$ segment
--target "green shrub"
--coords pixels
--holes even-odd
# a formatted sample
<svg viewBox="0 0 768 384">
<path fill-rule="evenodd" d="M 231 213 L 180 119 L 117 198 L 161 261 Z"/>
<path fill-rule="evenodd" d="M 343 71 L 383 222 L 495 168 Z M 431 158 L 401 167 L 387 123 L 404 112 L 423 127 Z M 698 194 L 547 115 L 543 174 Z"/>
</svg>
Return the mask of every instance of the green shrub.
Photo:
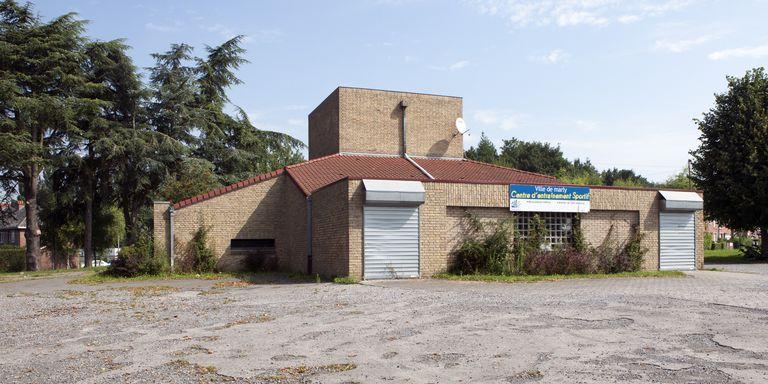
<svg viewBox="0 0 768 384">
<path fill-rule="evenodd" d="M 147 236 L 143 236 L 133 245 L 123 247 L 117 257 L 106 270 L 105 274 L 118 277 L 132 277 L 142 275 L 157 275 L 166 273 L 168 269 L 168 265 L 165 257 L 161 253 L 155 254 L 153 251 L 151 242 Z"/>
<path fill-rule="evenodd" d="M 489 229 L 487 224 L 483 226 L 477 218 L 469 217 L 471 232 L 455 251 L 451 272 L 461 274 L 568 274 L 632 272 L 640 270 L 645 254 L 649 250 L 641 245 L 645 235 L 634 225 L 630 237 L 625 243 L 620 243 L 614 236 L 615 228 L 611 225 L 603 242 L 598 247 L 588 248 L 581 232 L 579 217 L 574 222 L 573 245 L 549 250 L 543 246 L 547 235 L 546 222 L 537 215 L 531 218 L 528 238 L 521 238 L 511 235 L 509 220 L 498 221 Z"/>
<path fill-rule="evenodd" d="M 454 252 L 454 262 L 452 266 L 452 271 L 463 274 L 476 273 L 483 273 L 500 274 L 509 270 L 509 261 L 512 248 L 510 220 L 495 221 L 489 229 L 470 214 L 467 218 L 471 227 L 471 236 L 464 240 Z"/>
<path fill-rule="evenodd" d="M 712 234 L 708 232 L 705 232 L 704 237 L 704 249 L 708 250 L 713 249 L 713 244 L 714 242 Z"/>
<path fill-rule="evenodd" d="M 217 260 L 216 259 L 213 250 L 208 245 L 208 229 L 201 226 L 194 234 L 187 247 L 187 258 L 191 261 L 193 272 L 204 273 L 214 272 L 215 270 Z"/>
<path fill-rule="evenodd" d="M 745 250 L 754 245 L 753 239 L 747 236 L 734 236 L 732 239 L 734 249 L 735 249 Z"/>
<path fill-rule="evenodd" d="M 572 225 L 572 246 L 576 251 L 581 252 L 586 252 L 588 249 L 586 241 L 584 237 L 583 232 L 581 226 L 581 215 L 577 214 L 574 218 Z"/>
<path fill-rule="evenodd" d="M 24 271 L 26 266 L 25 259 L 25 249 L 20 247 L 9 245 L 2 245 L 0 248 L 0 272 L 19 272 Z"/>
</svg>

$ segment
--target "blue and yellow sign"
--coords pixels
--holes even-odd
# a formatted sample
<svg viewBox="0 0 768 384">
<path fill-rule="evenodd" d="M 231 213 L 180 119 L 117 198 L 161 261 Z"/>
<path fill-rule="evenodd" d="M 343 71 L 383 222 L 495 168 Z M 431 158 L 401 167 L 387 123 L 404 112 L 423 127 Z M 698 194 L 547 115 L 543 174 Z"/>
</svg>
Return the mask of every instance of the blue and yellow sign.
<svg viewBox="0 0 768 384">
<path fill-rule="evenodd" d="M 511 184 L 509 187 L 510 211 L 535 212 L 565 212 L 582 213 L 589 212 L 590 208 L 590 187 L 584 187 L 565 186 L 549 185 L 523 185 Z"/>
</svg>

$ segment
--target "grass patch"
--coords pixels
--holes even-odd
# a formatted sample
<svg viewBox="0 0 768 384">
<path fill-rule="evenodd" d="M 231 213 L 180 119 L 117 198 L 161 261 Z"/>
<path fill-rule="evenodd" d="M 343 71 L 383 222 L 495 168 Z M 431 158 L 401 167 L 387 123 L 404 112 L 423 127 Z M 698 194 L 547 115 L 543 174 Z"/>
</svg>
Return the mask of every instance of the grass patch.
<svg viewBox="0 0 768 384">
<path fill-rule="evenodd" d="M 704 260 L 705 264 L 739 264 L 754 263 L 759 261 L 757 261 L 745 258 L 742 251 L 738 249 L 719 249 L 715 250 L 704 250 Z"/>
<path fill-rule="evenodd" d="M 132 277 L 115 277 L 102 272 L 88 274 L 79 278 L 69 281 L 70 284 L 93 285 L 97 284 L 121 282 L 142 281 L 167 280 L 191 279 L 210 280 L 219 280 L 239 277 L 238 275 L 230 273 L 179 273 L 152 275 L 143 275 Z"/>
<path fill-rule="evenodd" d="M 90 268 L 70 269 L 58 269 L 35 271 L 9 272 L 0 273 L 0 282 L 11 281 L 15 281 L 27 279 L 42 278 L 58 275 L 64 273 L 87 272 L 95 273 L 104 271 L 107 267 L 88 267 Z"/>
<path fill-rule="evenodd" d="M 359 283 L 359 280 L 353 277 L 337 277 L 333 279 L 333 283 L 340 284 L 355 284 Z"/>
<path fill-rule="evenodd" d="M 151 286 L 122 287 L 117 288 L 117 289 L 130 292 L 135 296 L 139 297 L 154 296 L 158 296 L 168 292 L 177 292 L 180 290 L 174 287 L 157 285 Z"/>
<path fill-rule="evenodd" d="M 583 274 L 561 275 L 498 275 L 476 274 L 463 275 L 449 274 L 440 274 L 433 276 L 433 278 L 460 281 L 506 282 L 505 283 L 527 282 L 554 281 L 574 279 L 591 279 L 614 278 L 651 277 L 681 277 L 686 275 L 682 272 L 678 271 L 639 271 L 637 272 L 625 272 L 609 274 Z"/>
</svg>

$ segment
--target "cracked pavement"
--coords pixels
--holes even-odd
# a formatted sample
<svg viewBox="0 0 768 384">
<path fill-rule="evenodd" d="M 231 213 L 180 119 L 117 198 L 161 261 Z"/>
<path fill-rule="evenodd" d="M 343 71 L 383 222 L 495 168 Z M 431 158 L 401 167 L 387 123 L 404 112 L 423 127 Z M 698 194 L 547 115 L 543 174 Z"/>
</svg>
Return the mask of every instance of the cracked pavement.
<svg viewBox="0 0 768 384">
<path fill-rule="evenodd" d="M 702 382 L 725 383 L 768 382 L 768 274 L 713 271 L 697 271 L 680 278 L 622 278 L 510 284 L 422 280 L 382 281 L 348 285 L 264 281 L 250 285 L 184 280 L 81 285 L 68 284 L 74 274 L 0 284 L 0 381 L 4 383 L 188 383 L 209 382 L 278 383 L 321 383 L 388 382 L 421 383 L 467 382 L 510 383 L 555 382 L 595 383 L 600 382 Z"/>
</svg>

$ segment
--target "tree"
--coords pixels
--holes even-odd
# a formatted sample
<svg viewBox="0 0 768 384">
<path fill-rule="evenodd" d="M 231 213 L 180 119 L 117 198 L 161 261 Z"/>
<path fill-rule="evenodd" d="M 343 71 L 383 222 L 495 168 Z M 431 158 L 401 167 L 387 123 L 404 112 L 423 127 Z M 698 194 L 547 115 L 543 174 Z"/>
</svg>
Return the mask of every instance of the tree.
<svg viewBox="0 0 768 384">
<path fill-rule="evenodd" d="M 628 169 L 624 169 L 612 168 L 613 169 L 604 170 L 601 174 L 603 185 L 610 186 L 644 187 L 648 187 L 652 186 L 652 183 L 642 176 L 637 174 L 632 170 Z"/>
<path fill-rule="evenodd" d="M 499 164 L 527 171 L 541 173 L 548 175 L 555 175 L 569 163 L 558 146 L 554 147 L 549 144 L 536 141 L 528 142 L 513 138 L 509 140 L 504 140 L 499 158 Z"/>
<path fill-rule="evenodd" d="M 40 177 L 43 169 L 61 151 L 66 151 L 71 134 L 78 130 L 76 122 L 77 111 L 87 107 L 93 101 L 79 96 L 82 90 L 91 86 L 84 75 L 82 68 L 84 39 L 82 35 L 85 22 L 77 19 L 74 13 L 65 14 L 48 22 L 42 22 L 32 9 L 30 4 L 20 5 L 12 0 L 5 0 L 0 5 L 0 97 L 0 169 L 3 180 L 13 180 L 22 193 L 26 204 L 26 257 L 28 270 L 36 270 L 40 251 L 40 232 L 37 201 Z"/>
<path fill-rule="evenodd" d="M 674 175 L 670 177 L 663 182 L 658 185 L 660 188 L 677 189 L 692 189 L 693 185 L 688 168 L 689 167 L 684 167 L 681 171 Z"/>
<path fill-rule="evenodd" d="M 470 149 L 466 151 L 465 156 L 467 158 L 473 160 L 492 164 L 498 162 L 498 153 L 496 148 L 491 140 L 483 132 L 476 148 L 471 146 Z"/>
<path fill-rule="evenodd" d="M 560 171 L 557 176 L 560 181 L 571 184 L 590 185 L 601 185 L 603 181 L 601 175 L 589 159 L 583 161 L 577 158 Z"/>
<path fill-rule="evenodd" d="M 705 198 L 705 215 L 735 230 L 751 230 L 759 228 L 761 233 L 761 259 L 768 259 L 768 78 L 763 67 L 747 71 L 743 77 L 727 77 L 728 91 L 715 95 L 715 106 L 695 120 L 701 133 L 699 147 L 691 153 L 693 157 L 693 168 L 692 177 L 697 186 L 703 190 Z"/>
</svg>

